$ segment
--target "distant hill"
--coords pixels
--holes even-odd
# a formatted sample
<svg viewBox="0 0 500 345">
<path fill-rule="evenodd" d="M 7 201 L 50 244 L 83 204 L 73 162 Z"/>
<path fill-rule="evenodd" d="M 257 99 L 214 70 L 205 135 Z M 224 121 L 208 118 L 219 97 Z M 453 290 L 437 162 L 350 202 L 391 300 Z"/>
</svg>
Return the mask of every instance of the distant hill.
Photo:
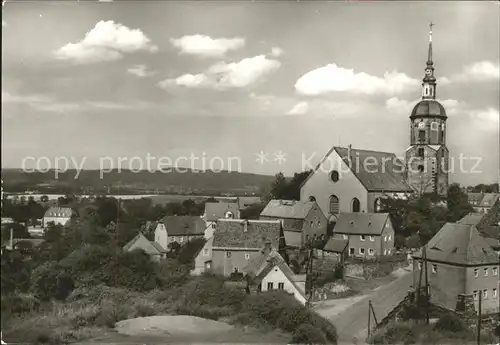
<svg viewBox="0 0 500 345">
<path fill-rule="evenodd" d="M 77 178 L 77 170 L 70 170 L 60 173 L 57 178 L 54 169 L 44 173 L 40 172 L 27 173 L 19 169 L 2 169 L 3 188 L 5 192 L 18 193 L 26 191 L 37 191 L 41 193 L 98 193 L 127 194 L 159 192 L 160 193 L 199 194 L 217 195 L 227 193 L 232 194 L 259 193 L 262 187 L 269 185 L 275 180 L 273 176 L 223 171 L 219 172 L 208 171 L 200 172 L 187 169 L 180 171 L 172 171 L 167 173 L 143 171 L 135 172 L 128 170 L 114 171 L 103 174 L 102 179 L 99 170 L 83 170 Z"/>
</svg>

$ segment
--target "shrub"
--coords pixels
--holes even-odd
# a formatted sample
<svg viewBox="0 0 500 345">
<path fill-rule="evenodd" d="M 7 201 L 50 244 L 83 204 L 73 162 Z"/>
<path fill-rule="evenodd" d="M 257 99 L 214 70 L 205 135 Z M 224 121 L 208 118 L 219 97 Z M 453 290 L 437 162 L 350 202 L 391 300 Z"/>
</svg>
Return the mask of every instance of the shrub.
<svg viewBox="0 0 500 345">
<path fill-rule="evenodd" d="M 448 331 L 456 333 L 462 332 L 466 330 L 467 326 L 464 321 L 457 316 L 449 313 L 444 315 L 438 320 L 434 326 L 434 329 L 440 331 Z"/>
<path fill-rule="evenodd" d="M 190 275 L 189 267 L 179 264 L 177 260 L 173 259 L 168 259 L 166 260 L 162 260 L 156 267 L 157 284 L 163 288 L 170 288 L 184 284 L 189 279 Z"/>
<path fill-rule="evenodd" d="M 45 301 L 54 298 L 58 300 L 63 300 L 67 298 L 75 287 L 72 277 L 61 268 L 57 263 L 50 262 L 39 267 L 34 274 L 34 288 L 36 296 L 40 299 Z"/>
<path fill-rule="evenodd" d="M 327 341 L 323 332 L 319 329 L 309 324 L 301 324 L 295 331 L 292 338 L 291 343 L 296 344 L 326 344 Z"/>
<path fill-rule="evenodd" d="M 388 326 L 382 330 L 378 333 L 372 336 L 370 343 L 375 344 L 403 344 L 408 345 L 413 344 L 417 341 L 417 337 L 411 326 L 407 324 L 401 324 L 392 324 Z"/>
<path fill-rule="evenodd" d="M 40 306 L 40 301 L 33 296 L 29 295 L 15 295 L 11 296 L 6 297 L 2 296 L 1 301 L 1 308 L 2 314 L 6 313 L 15 315 L 18 314 L 22 314 L 37 311 Z"/>
</svg>

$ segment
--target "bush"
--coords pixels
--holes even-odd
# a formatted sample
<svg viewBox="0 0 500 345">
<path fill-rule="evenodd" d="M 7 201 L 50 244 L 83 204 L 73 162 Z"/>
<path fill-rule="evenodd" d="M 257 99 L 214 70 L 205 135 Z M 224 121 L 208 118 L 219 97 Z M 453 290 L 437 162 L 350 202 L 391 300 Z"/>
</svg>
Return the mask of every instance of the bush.
<svg viewBox="0 0 500 345">
<path fill-rule="evenodd" d="M 34 273 L 34 287 L 35 295 L 41 300 L 46 301 L 51 299 L 62 300 L 66 299 L 71 293 L 75 286 L 74 282 L 71 276 L 66 272 L 56 263 L 51 262 L 39 267 Z"/>
<path fill-rule="evenodd" d="M 464 321 L 457 316 L 452 314 L 445 314 L 440 318 L 434 326 L 434 329 L 440 331 L 447 331 L 451 332 L 458 333 L 465 331 L 467 328 L 467 326 Z"/>
<path fill-rule="evenodd" d="M 407 324 L 393 324 L 388 326 L 383 330 L 376 334 L 371 338 L 370 343 L 375 344 L 403 344 L 408 345 L 413 344 L 417 341 L 417 337 L 411 326 Z"/>
<path fill-rule="evenodd" d="M 323 332 L 319 329 L 309 324 L 301 324 L 295 331 L 292 338 L 291 343 L 296 344 L 326 344 L 327 341 Z"/>
<path fill-rule="evenodd" d="M 8 296 L 6 297 L 2 296 L 1 301 L 1 308 L 2 314 L 6 313 L 15 315 L 17 314 L 21 314 L 33 312 L 36 312 L 40 306 L 40 301 L 34 297 L 30 295 L 14 295 L 12 296 Z"/>
</svg>

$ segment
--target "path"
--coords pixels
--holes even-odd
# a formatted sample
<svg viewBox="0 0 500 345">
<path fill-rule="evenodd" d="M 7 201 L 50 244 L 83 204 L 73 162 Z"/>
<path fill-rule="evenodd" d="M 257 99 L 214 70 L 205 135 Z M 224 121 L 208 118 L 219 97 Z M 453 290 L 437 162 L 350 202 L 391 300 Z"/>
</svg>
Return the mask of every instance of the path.
<svg viewBox="0 0 500 345">
<path fill-rule="evenodd" d="M 368 310 L 368 301 L 371 300 L 377 319 L 379 322 L 400 302 L 404 299 L 408 292 L 410 286 L 413 284 L 411 272 L 407 272 L 390 283 L 377 289 L 366 295 L 339 300 L 334 300 L 326 302 L 316 308 L 317 312 L 328 319 L 336 326 L 339 337 L 339 345 L 346 344 L 365 344 L 365 340 L 367 336 Z"/>
</svg>

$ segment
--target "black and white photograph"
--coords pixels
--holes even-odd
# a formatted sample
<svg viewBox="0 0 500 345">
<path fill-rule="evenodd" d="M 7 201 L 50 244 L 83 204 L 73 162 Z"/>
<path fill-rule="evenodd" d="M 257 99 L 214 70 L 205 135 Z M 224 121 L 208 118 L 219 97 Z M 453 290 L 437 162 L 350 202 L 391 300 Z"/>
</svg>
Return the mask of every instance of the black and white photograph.
<svg viewBox="0 0 500 345">
<path fill-rule="evenodd" d="M 1 344 L 70 344 L 173 344 L 500 345 L 500 3 L 496 1 L 454 1 L 132 0 L 2 0 L 1 193 Z"/>
</svg>

